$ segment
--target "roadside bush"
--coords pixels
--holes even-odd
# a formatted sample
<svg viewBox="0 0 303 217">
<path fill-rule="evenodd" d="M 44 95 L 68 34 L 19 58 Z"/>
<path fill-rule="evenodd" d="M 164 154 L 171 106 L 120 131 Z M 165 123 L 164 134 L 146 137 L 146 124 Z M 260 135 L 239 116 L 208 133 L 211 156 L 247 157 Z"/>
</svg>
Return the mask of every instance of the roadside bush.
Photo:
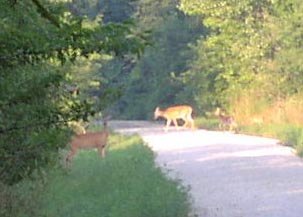
<svg viewBox="0 0 303 217">
<path fill-rule="evenodd" d="M 17 184 L 11 186 L 4 184 L 0 182 L 0 217 L 34 217 L 39 216 L 39 208 L 40 210 L 39 204 L 37 200 L 43 192 L 44 183 L 42 179 L 37 179 L 33 182 L 32 180 L 25 180 Z"/>
</svg>

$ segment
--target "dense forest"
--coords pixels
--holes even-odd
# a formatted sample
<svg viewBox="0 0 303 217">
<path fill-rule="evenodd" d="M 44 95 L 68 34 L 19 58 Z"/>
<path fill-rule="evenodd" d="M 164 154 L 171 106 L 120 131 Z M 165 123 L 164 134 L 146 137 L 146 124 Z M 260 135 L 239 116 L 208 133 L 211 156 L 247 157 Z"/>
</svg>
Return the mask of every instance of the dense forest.
<svg viewBox="0 0 303 217">
<path fill-rule="evenodd" d="M 102 77 L 103 84 L 114 91 L 109 108 L 114 117 L 129 119 L 151 119 L 153 110 L 157 106 L 165 107 L 174 104 L 190 104 L 194 106 L 196 115 L 203 115 L 217 107 L 222 107 L 235 116 L 240 123 L 247 124 L 253 116 L 262 116 L 267 123 L 285 122 L 293 122 L 298 124 L 302 118 L 301 87 L 302 78 L 301 55 L 301 37 L 302 33 L 301 24 L 302 15 L 300 11 L 303 4 L 299 1 L 272 1 L 268 0 L 256 1 L 209 1 L 176 1 L 172 0 L 158 1 L 137 0 L 131 1 L 79 1 L 73 1 L 74 13 L 94 19 L 100 16 L 105 23 L 113 23 L 131 20 L 136 23 L 141 31 L 150 31 L 151 46 L 147 47 L 140 59 L 129 56 L 122 59 L 113 58 L 99 61 L 100 69 L 96 71 L 97 77 Z"/>
<path fill-rule="evenodd" d="M 97 115 L 109 115 L 116 119 L 151 119 L 156 106 L 164 107 L 176 104 L 189 104 L 193 106 L 197 116 L 204 116 L 217 107 L 222 107 L 232 114 L 242 124 L 248 124 L 254 115 L 262 116 L 264 122 L 273 123 L 285 122 L 299 124 L 303 117 L 302 89 L 303 79 L 302 25 L 303 13 L 303 2 L 298 0 L 281 1 L 277 0 L 244 0 L 240 1 L 186 0 L 59 0 L 1 0 L 0 23 L 1 28 L 0 37 L 0 180 L 11 185 L 29 175 L 36 169 L 50 164 L 55 157 L 58 149 L 65 146 L 70 134 L 69 125 L 70 121 L 85 122 Z"/>
<path fill-rule="evenodd" d="M 241 128 L 257 126 L 258 132 L 264 134 L 268 128 L 278 131 L 267 135 L 277 137 L 287 144 L 295 146 L 299 154 L 303 155 L 303 129 L 301 125 L 303 118 L 303 2 L 299 0 L 170 0 L 0 0 L 0 210 L 0 215 L 9 216 L 15 212 L 14 208 L 20 207 L 22 217 L 25 209 L 32 210 L 25 202 L 37 203 L 24 197 L 20 199 L 18 184 L 35 177 L 40 177 L 59 164 L 62 152 L 75 132 L 74 126 L 87 125 L 90 121 L 110 116 L 113 119 L 152 120 L 154 110 L 158 105 L 162 108 L 178 104 L 190 104 L 194 109 L 195 120 L 202 119 L 210 122 L 216 108 L 221 108 L 233 116 Z M 189 204 L 185 201 L 186 193 L 182 192 L 180 197 L 174 186 L 170 188 L 166 187 L 166 182 L 161 181 L 165 189 L 175 192 L 174 196 L 167 194 L 171 201 L 177 201 L 177 206 L 164 198 L 165 203 L 158 202 L 155 198 L 153 210 L 160 211 L 167 209 L 154 208 L 164 204 L 171 205 L 170 216 L 178 216 L 173 212 L 178 210 L 185 215 Z M 140 158 L 140 166 L 152 165 L 152 154 L 141 147 L 139 153 L 136 147 L 133 151 L 140 155 L 144 152 L 148 157 Z M 128 178 L 128 169 L 134 169 L 138 165 L 136 157 L 126 157 L 126 161 L 132 160 L 133 168 L 125 167 L 124 175 Z M 141 198 L 146 189 L 145 180 L 142 186 L 137 185 L 140 202 L 149 201 Z M 160 171 L 149 168 L 158 175 L 148 183 L 158 185 L 157 181 L 162 180 Z M 121 171 L 117 170 L 112 180 L 120 182 Z M 126 212 L 122 207 L 116 214 L 107 216 L 120 216 Z M 37 186 L 35 181 L 32 187 L 28 187 L 31 193 Z M 137 207 L 133 212 L 146 212 Z M 79 171 L 85 170 L 85 165 L 81 165 Z M 186 210 L 179 205 L 185 202 Z M 128 198 L 128 186 L 126 186 L 126 198 Z M 69 183 L 69 176 L 63 177 Z M 206 127 L 203 122 L 199 127 Z M 118 154 L 117 160 L 123 155 Z M 109 168 L 108 174 L 113 174 Z M 109 196 L 116 196 L 110 192 Z"/>
<path fill-rule="evenodd" d="M 153 114 L 153 110 L 157 105 L 164 106 L 179 103 L 187 103 L 192 104 L 194 101 L 192 94 L 191 88 L 184 88 L 187 86 L 184 82 L 184 74 L 189 68 L 188 62 L 193 58 L 194 54 L 189 44 L 195 44 L 197 40 L 208 32 L 203 26 L 200 16 L 187 16 L 182 11 L 177 8 L 178 1 L 171 0 L 159 1 L 142 1 L 138 0 L 130 1 L 119 0 L 109 1 L 87 1 L 75 0 L 73 5 L 76 13 L 90 17 L 94 19 L 100 15 L 105 23 L 125 22 L 131 20 L 136 23 L 140 31 L 149 31 L 152 45 L 146 48 L 144 53 L 139 59 L 129 56 L 122 59 L 113 58 L 99 61 L 101 67 L 97 74 L 103 78 L 102 83 L 111 89 L 118 91 L 118 95 L 114 94 L 109 109 L 115 118 L 134 119 L 150 119 Z"/>
</svg>

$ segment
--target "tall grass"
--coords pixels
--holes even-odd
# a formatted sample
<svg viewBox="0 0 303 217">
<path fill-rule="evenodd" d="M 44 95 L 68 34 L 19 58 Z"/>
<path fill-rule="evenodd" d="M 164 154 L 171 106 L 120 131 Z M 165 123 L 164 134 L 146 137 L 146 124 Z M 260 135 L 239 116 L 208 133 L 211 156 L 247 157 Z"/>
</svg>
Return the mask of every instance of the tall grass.
<svg viewBox="0 0 303 217">
<path fill-rule="evenodd" d="M 102 159 L 98 156 L 97 152 L 93 150 L 80 152 L 74 159 L 70 167 L 66 170 L 56 169 L 49 172 L 45 177 L 46 183 L 44 186 L 43 191 L 39 190 L 40 195 L 35 195 L 33 210 L 35 209 L 30 216 L 65 217 L 138 217 L 145 216 L 156 217 L 184 217 L 189 215 L 190 211 L 190 204 L 187 188 L 181 185 L 179 181 L 168 178 L 163 170 L 157 167 L 154 162 L 154 154 L 142 141 L 139 137 L 128 137 L 116 135 L 111 137 L 111 144 L 106 157 Z M 18 216 L 29 216 L 19 212 Z"/>
<path fill-rule="evenodd" d="M 230 109 L 235 117 L 236 120 L 240 126 L 241 133 L 252 133 L 256 135 L 267 136 L 279 139 L 284 144 L 295 148 L 299 156 L 303 156 L 303 94 L 296 94 L 285 98 L 277 97 L 275 99 L 271 98 L 270 100 L 265 88 L 256 88 L 255 90 L 245 91 L 239 93 L 230 103 L 231 107 Z"/>
<path fill-rule="evenodd" d="M 256 89 L 248 90 L 237 93 L 236 96 L 230 98 L 229 107 L 223 109 L 227 109 L 227 113 L 233 116 L 238 124 L 240 133 L 258 135 L 279 139 L 283 145 L 290 146 L 294 148 L 299 156 L 303 157 L 303 94 L 298 94 L 285 98 L 277 97 L 277 99 L 268 98 L 270 97 L 266 93 L 266 88 L 256 88 Z M 215 111 L 209 111 L 207 118 L 197 118 L 196 121 L 198 127 L 211 130 L 218 130 L 218 119 L 213 115 Z"/>
</svg>

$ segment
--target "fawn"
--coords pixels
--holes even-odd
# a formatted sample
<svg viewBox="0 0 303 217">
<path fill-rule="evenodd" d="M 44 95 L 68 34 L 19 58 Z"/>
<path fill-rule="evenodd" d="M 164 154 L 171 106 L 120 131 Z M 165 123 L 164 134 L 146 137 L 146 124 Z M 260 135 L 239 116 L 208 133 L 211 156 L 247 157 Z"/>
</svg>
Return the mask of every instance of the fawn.
<svg viewBox="0 0 303 217">
<path fill-rule="evenodd" d="M 238 131 L 238 126 L 233 117 L 228 115 L 224 114 L 220 108 L 217 108 L 215 112 L 215 114 L 219 119 L 220 121 L 219 126 L 220 130 L 225 130 L 227 127 L 229 131 L 234 131 L 236 134 Z"/>
</svg>

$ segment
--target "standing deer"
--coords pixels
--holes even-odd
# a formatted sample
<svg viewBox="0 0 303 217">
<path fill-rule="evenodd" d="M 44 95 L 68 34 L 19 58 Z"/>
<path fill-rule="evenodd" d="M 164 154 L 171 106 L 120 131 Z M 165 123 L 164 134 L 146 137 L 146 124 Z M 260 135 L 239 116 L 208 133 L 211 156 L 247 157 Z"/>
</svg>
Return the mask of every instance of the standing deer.
<svg viewBox="0 0 303 217">
<path fill-rule="evenodd" d="M 67 156 L 66 161 L 71 161 L 75 154 L 81 149 L 86 149 L 97 148 L 98 152 L 101 157 L 105 157 L 105 149 L 106 147 L 109 134 L 109 131 L 107 127 L 107 121 L 105 118 L 103 121 L 103 130 L 99 132 L 89 132 L 85 134 L 75 135 L 72 139 L 70 143 L 70 151 L 68 155 Z"/>
<path fill-rule="evenodd" d="M 164 129 L 166 131 L 167 131 L 171 123 L 172 121 L 177 129 L 179 129 L 178 122 L 177 124 L 177 119 L 180 119 L 184 121 L 185 122 L 183 126 L 181 127 L 186 127 L 190 125 L 190 129 L 194 129 L 194 121 L 192 117 L 192 114 L 193 110 L 191 106 L 185 105 L 180 105 L 176 106 L 169 107 L 165 110 L 160 110 L 159 106 L 155 109 L 154 114 L 154 119 L 156 119 L 160 117 L 162 117 L 166 119 L 166 125 Z"/>
<path fill-rule="evenodd" d="M 220 123 L 219 124 L 219 129 L 224 131 L 227 127 L 229 131 L 233 131 L 237 133 L 238 131 L 238 126 L 233 117 L 228 115 L 224 114 L 220 108 L 217 108 L 215 112 L 215 114 L 219 119 Z"/>
</svg>

